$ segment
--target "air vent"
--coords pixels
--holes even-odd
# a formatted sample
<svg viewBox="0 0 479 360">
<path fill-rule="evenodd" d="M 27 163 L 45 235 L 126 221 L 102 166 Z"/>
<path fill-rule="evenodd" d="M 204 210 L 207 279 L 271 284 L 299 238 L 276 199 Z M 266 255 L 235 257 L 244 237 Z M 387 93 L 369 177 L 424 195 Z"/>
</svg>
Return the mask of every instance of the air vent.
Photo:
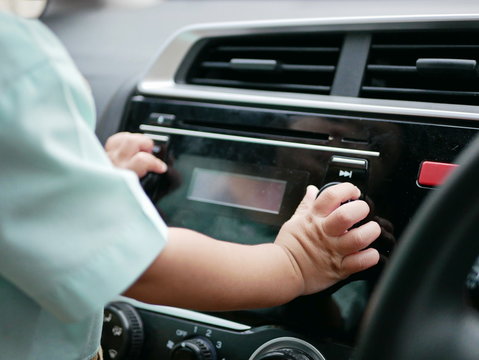
<svg viewBox="0 0 479 360">
<path fill-rule="evenodd" d="M 232 37 L 216 39 L 210 39 L 200 52 L 187 73 L 186 82 L 192 84 L 227 87 L 303 93 L 329 94 L 330 92 L 342 42 L 342 35 L 337 34 L 323 33 L 309 34 L 287 34 L 263 36 Z"/>
<path fill-rule="evenodd" d="M 374 35 L 364 81 L 361 90 L 361 97 L 389 99 L 421 101 L 443 103 L 479 105 L 479 31 L 458 32 L 424 32 L 385 34 Z"/>
</svg>

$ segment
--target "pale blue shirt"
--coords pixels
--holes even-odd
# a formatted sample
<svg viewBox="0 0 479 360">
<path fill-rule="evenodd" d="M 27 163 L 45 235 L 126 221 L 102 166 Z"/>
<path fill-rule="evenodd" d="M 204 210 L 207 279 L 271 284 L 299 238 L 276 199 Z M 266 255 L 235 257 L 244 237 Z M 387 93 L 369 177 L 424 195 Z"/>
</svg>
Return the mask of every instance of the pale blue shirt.
<svg viewBox="0 0 479 360">
<path fill-rule="evenodd" d="M 19 19 L 0 12 L 0 358 L 12 360 L 50 360 L 89 359 L 99 348 L 103 305 L 130 286 L 159 254 L 167 238 L 167 228 L 143 192 L 134 173 L 113 168 L 93 132 L 95 118 L 93 102 L 89 89 L 64 49 L 53 35 L 39 21 Z"/>
</svg>

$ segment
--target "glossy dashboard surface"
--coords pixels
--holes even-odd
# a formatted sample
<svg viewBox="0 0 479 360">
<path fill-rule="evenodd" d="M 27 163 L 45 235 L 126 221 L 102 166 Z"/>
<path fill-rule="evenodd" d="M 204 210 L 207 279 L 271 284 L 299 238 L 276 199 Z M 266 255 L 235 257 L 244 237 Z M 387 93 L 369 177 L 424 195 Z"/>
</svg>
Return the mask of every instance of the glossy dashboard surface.
<svg viewBox="0 0 479 360">
<path fill-rule="evenodd" d="M 281 223 L 290 216 L 299 202 L 306 184 L 311 183 L 320 187 L 331 181 L 342 181 L 343 172 L 357 171 L 343 164 L 337 168 L 330 162 L 333 157 L 367 161 L 366 176 L 356 177 L 356 172 L 347 180 L 357 184 L 363 191 L 373 210 L 372 217 L 382 225 L 382 235 L 374 245 L 382 254 L 381 264 L 372 270 L 358 275 L 334 288 L 314 296 L 304 297 L 282 307 L 245 312 L 216 314 L 221 317 L 250 325 L 254 329 L 267 325 L 276 324 L 313 342 L 326 337 L 340 344 L 353 344 L 364 308 L 382 270 L 402 233 L 421 202 L 434 188 L 417 184 L 418 177 L 423 161 L 453 163 L 456 157 L 477 133 L 477 128 L 466 122 L 412 117 L 325 111 L 297 111 L 160 99 L 137 95 L 132 98 L 125 121 L 127 131 L 144 131 L 154 139 L 169 138 L 161 156 L 169 163 L 169 175 L 159 177 L 147 191 L 168 225 L 188 227 L 224 240 L 251 244 L 273 241 Z M 290 185 L 282 207 L 284 211 L 274 215 L 217 204 L 191 201 L 187 193 L 193 184 L 192 168 L 217 169 L 231 173 L 250 172 L 256 176 L 279 179 Z M 245 197 L 249 189 L 245 187 L 239 195 Z M 285 147 L 283 141 L 297 146 Z"/>
</svg>

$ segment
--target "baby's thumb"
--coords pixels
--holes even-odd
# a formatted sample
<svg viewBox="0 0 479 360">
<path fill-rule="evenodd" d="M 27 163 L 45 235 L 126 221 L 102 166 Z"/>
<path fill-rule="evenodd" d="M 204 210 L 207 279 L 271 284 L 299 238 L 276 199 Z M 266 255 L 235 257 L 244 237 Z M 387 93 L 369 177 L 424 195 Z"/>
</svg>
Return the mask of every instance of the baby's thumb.
<svg viewBox="0 0 479 360">
<path fill-rule="evenodd" d="M 298 206 L 295 212 L 295 214 L 302 214 L 310 210 L 318 194 L 319 190 L 316 186 L 312 185 L 309 185 L 306 190 L 306 193 L 302 200 Z"/>
</svg>

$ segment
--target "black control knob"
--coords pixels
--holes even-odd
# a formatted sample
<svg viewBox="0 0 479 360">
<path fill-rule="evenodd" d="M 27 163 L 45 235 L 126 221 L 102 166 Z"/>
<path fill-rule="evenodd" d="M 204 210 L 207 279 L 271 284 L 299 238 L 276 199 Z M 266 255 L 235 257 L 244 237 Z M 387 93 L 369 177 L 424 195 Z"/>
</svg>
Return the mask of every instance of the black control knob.
<svg viewBox="0 0 479 360">
<path fill-rule="evenodd" d="M 114 302 L 108 304 L 104 310 L 104 317 L 101 343 L 105 360 L 123 360 L 121 359 L 135 360 L 139 358 L 144 337 L 143 327 L 141 319 L 138 313 L 133 306 L 123 302 Z"/>
<path fill-rule="evenodd" d="M 265 353 L 256 360 L 312 360 L 312 358 L 302 351 L 298 349 L 288 348 L 282 348 L 269 352 Z"/>
<path fill-rule="evenodd" d="M 166 191 L 170 188 L 170 181 L 171 183 L 169 172 L 161 174 L 156 173 L 152 172 L 148 172 L 144 177 L 140 179 L 140 183 L 148 197 L 155 203 L 161 196 Z M 171 163 L 168 159 L 168 151 L 169 137 L 163 135 L 158 137 L 162 139 L 155 139 L 155 144 L 153 149 L 152 154 L 170 166 Z"/>
<path fill-rule="evenodd" d="M 196 337 L 187 339 L 175 345 L 172 350 L 171 355 L 171 359 L 176 360 L 216 360 L 216 351 L 211 341 L 205 338 L 201 337 Z"/>
</svg>

